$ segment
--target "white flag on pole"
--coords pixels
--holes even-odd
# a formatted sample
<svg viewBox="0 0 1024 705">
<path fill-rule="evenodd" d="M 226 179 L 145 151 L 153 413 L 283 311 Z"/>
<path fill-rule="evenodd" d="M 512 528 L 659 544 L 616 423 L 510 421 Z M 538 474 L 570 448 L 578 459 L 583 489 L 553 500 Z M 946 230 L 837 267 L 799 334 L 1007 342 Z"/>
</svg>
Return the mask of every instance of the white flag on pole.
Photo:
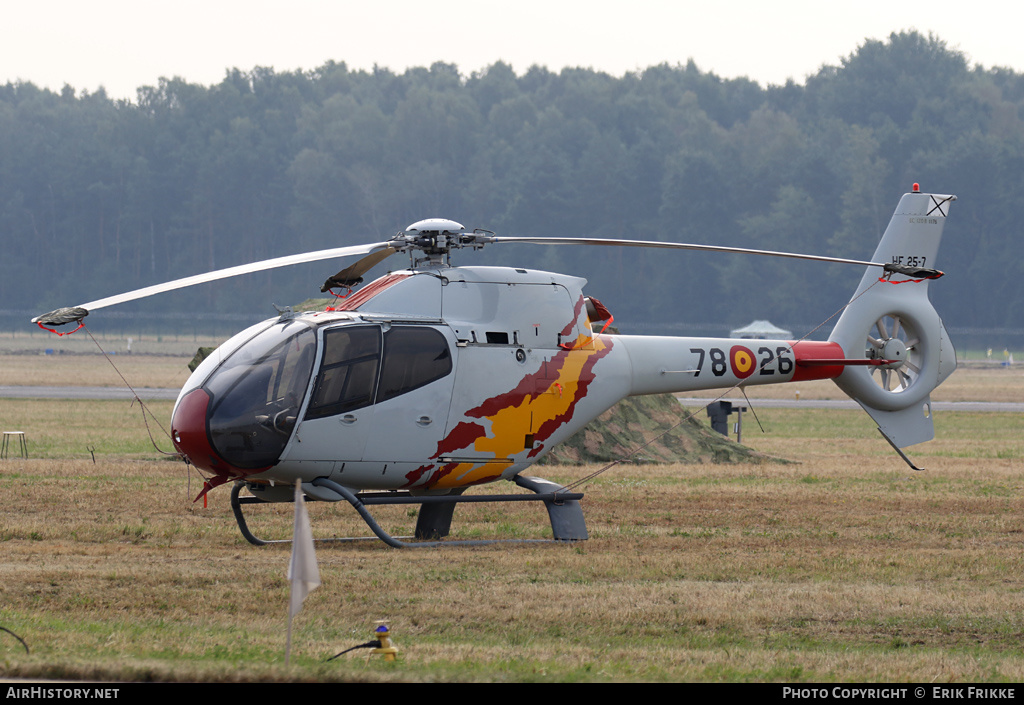
<svg viewBox="0 0 1024 705">
<path fill-rule="evenodd" d="M 295 483 L 295 515 L 291 558 L 287 575 L 291 585 L 289 620 L 300 611 L 304 600 L 309 593 L 321 584 L 315 552 L 311 528 L 300 482 Z"/>
</svg>

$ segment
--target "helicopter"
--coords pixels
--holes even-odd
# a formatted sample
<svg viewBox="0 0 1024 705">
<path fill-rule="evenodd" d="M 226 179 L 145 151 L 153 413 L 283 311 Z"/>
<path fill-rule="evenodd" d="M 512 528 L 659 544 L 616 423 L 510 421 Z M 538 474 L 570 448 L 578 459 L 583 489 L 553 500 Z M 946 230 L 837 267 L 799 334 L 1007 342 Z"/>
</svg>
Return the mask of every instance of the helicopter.
<svg viewBox="0 0 1024 705">
<path fill-rule="evenodd" d="M 205 282 L 293 264 L 362 255 L 358 261 L 326 280 L 320 291 L 347 290 L 336 305 L 312 312 L 284 311 L 231 337 L 198 365 L 178 395 L 171 417 L 171 437 L 178 454 L 207 477 L 198 499 L 220 484 L 233 483 L 232 507 L 241 532 L 252 544 L 267 544 L 249 531 L 242 505 L 292 501 L 296 482 L 310 500 L 351 502 L 377 536 L 393 546 L 432 545 L 449 534 L 455 504 L 464 501 L 544 501 L 556 541 L 588 538 L 578 492 L 523 473 L 553 448 L 620 401 L 631 396 L 831 379 L 873 418 L 881 434 L 910 466 L 917 469 L 901 449 L 934 438 L 930 394 L 956 367 L 955 349 L 927 294 L 930 281 L 943 275 L 934 266 L 953 195 L 923 193 L 916 183 L 901 199 L 870 261 L 801 254 L 670 242 L 584 238 L 506 237 L 439 217 L 415 222 L 389 240 L 272 259 L 176 280 L 45 314 L 32 320 L 42 327 L 72 323 L 101 308 Z M 843 263 L 865 267 L 864 275 L 827 341 L 702 338 L 612 334 L 605 330 L 613 318 L 608 308 L 584 292 L 585 280 L 571 275 L 510 267 L 451 265 L 452 251 L 478 249 L 504 243 L 664 248 L 739 253 Z M 381 529 L 367 509 L 368 504 L 419 504 L 415 542 L 403 542 Z M 400 252 L 409 256 L 409 265 L 359 287 L 371 267 Z M 466 488 L 509 480 L 534 494 L 464 495 Z"/>
</svg>

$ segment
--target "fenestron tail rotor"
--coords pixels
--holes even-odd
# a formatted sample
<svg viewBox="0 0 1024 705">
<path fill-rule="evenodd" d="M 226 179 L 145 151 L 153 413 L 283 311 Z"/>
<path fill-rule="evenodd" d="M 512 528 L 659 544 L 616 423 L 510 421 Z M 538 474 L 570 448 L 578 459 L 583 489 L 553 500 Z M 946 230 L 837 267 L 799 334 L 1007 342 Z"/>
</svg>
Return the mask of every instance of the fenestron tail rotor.
<svg viewBox="0 0 1024 705">
<path fill-rule="evenodd" d="M 920 376 L 923 356 L 922 342 L 909 321 L 904 321 L 897 312 L 879 317 L 873 329 L 868 332 L 866 342 L 866 354 L 868 358 L 887 361 L 872 368 L 872 376 L 882 389 L 886 392 L 898 393 L 909 389 Z"/>
</svg>

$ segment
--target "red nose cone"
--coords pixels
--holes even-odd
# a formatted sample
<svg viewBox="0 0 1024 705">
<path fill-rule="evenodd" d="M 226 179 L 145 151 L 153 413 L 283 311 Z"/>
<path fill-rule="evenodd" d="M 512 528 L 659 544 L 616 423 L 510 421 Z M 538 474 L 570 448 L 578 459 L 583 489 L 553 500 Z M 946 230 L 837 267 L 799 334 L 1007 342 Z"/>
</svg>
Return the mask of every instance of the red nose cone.
<svg viewBox="0 0 1024 705">
<path fill-rule="evenodd" d="M 239 477 L 246 474 L 225 461 L 210 444 L 206 423 L 210 396 L 204 389 L 196 389 L 184 397 L 178 405 L 171 422 L 172 437 L 175 447 L 197 468 L 228 477 L 233 476 Z"/>
<path fill-rule="evenodd" d="M 171 424 L 172 439 L 177 450 L 187 458 L 190 463 L 200 469 L 214 473 L 224 479 L 215 482 L 214 486 L 221 484 L 228 479 L 239 478 L 266 470 L 270 465 L 254 469 L 242 469 L 226 461 L 212 446 L 207 431 L 207 422 L 210 397 L 204 389 L 196 389 L 185 396 L 178 405 L 174 413 Z"/>
<path fill-rule="evenodd" d="M 206 430 L 206 418 L 210 397 L 203 389 L 196 389 L 183 398 L 174 413 L 171 424 L 172 438 L 176 449 L 198 468 L 216 472 L 218 468 L 226 470 L 226 464 L 219 457 L 210 445 Z"/>
</svg>

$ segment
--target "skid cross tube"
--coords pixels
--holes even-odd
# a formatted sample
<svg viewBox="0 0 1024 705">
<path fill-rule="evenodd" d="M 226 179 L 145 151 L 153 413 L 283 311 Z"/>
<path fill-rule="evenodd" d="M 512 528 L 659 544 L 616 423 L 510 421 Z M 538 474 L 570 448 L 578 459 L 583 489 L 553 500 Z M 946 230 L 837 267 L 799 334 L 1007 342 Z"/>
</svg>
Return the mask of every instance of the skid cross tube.
<svg viewBox="0 0 1024 705">
<path fill-rule="evenodd" d="M 446 536 L 455 505 L 459 503 L 542 501 L 547 508 L 555 542 L 586 540 L 588 536 L 579 501 L 584 494 L 565 492 L 560 485 L 540 478 L 516 476 L 516 484 L 535 493 L 530 495 L 517 494 L 487 495 L 436 495 L 416 496 L 407 492 L 397 493 L 357 493 L 325 478 L 317 478 L 311 484 L 315 487 L 329 490 L 350 503 L 378 539 L 395 548 L 486 545 L 498 543 L 549 543 L 549 540 L 480 540 L 446 541 L 432 540 L 402 541 L 383 530 L 368 510 L 369 505 L 420 504 L 422 513 L 429 516 L 431 520 L 417 527 L 417 539 L 425 532 L 436 538 Z M 257 497 L 241 497 L 240 492 L 245 482 L 236 482 L 231 492 L 231 507 L 239 528 L 244 538 L 254 545 L 261 546 L 278 543 L 290 543 L 290 539 L 276 540 L 261 540 L 250 531 L 241 505 L 268 503 Z M 346 538 L 316 539 L 320 541 L 364 541 L 373 537 L 350 537 Z M 324 501 L 308 497 L 306 501 Z"/>
</svg>

